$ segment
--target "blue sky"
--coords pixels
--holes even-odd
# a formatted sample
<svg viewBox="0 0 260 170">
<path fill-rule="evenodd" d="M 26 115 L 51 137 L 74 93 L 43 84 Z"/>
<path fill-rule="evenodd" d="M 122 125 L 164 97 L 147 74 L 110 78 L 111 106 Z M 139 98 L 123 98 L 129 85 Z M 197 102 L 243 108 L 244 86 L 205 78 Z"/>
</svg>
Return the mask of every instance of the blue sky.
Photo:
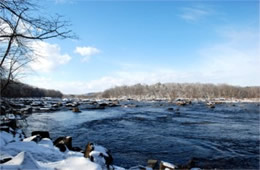
<svg viewBox="0 0 260 170">
<path fill-rule="evenodd" d="M 34 49 L 43 55 L 38 61 L 30 64 L 34 71 L 27 76 L 24 81 L 35 86 L 58 89 L 65 93 L 73 93 L 77 94 L 100 91 L 119 85 L 130 85 L 138 83 L 147 84 L 171 82 L 208 83 L 225 83 L 243 86 L 260 85 L 259 35 L 259 1 L 130 1 L 98 1 L 76 0 L 48 0 L 41 3 L 45 12 L 53 14 L 58 13 L 71 22 L 71 29 L 80 38 L 76 40 L 63 40 L 53 39 L 48 41 L 35 43 Z"/>
</svg>

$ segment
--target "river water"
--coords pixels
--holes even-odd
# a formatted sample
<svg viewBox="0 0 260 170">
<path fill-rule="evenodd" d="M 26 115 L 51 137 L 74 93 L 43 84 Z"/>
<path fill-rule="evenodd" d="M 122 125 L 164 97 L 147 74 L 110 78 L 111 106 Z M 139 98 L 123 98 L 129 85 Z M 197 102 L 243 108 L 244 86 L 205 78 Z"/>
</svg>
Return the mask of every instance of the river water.
<svg viewBox="0 0 260 170">
<path fill-rule="evenodd" d="M 196 166 L 207 168 L 241 169 L 259 169 L 259 147 L 260 143 L 259 128 L 259 104 L 255 103 L 237 103 L 234 105 L 229 103 L 216 105 L 216 109 L 209 108 L 203 103 L 196 103 L 189 105 L 180 107 L 166 102 L 140 102 L 130 101 L 138 106 L 134 108 L 116 107 L 107 108 L 103 110 L 84 110 L 80 113 L 74 113 L 71 111 L 60 111 L 49 113 L 35 113 L 27 118 L 29 126 L 24 130 L 29 137 L 32 131 L 39 130 L 48 130 L 53 140 L 60 136 L 72 136 L 73 140 L 73 146 L 84 148 L 88 142 L 93 142 L 102 145 L 110 150 L 114 160 L 114 164 L 127 168 L 137 165 L 146 165 L 147 159 L 154 159 L 163 160 L 177 165 L 184 164 L 193 158 L 196 162 Z M 180 113 L 173 111 L 167 109 L 170 107 L 175 109 L 180 108 Z"/>
</svg>

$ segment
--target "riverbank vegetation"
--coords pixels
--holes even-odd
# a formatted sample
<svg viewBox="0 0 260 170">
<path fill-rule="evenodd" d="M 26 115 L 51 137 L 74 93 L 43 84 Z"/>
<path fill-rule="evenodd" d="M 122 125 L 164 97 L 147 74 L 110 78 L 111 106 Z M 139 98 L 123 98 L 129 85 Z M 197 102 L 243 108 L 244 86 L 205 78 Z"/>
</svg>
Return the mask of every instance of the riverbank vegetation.
<svg viewBox="0 0 260 170">
<path fill-rule="evenodd" d="M 1 97 L 9 97 L 13 98 L 20 97 L 56 97 L 61 98 L 63 95 L 60 91 L 56 90 L 46 89 L 30 86 L 30 85 L 15 81 L 11 81 L 6 89 L 1 93 Z M 1 85 L 5 84 L 5 80 L 1 80 Z"/>
<path fill-rule="evenodd" d="M 235 98 L 239 99 L 248 98 L 260 98 L 260 86 L 246 87 L 235 86 L 224 84 L 215 85 L 215 84 L 188 83 L 166 83 L 164 84 L 158 83 L 153 85 L 146 85 L 138 84 L 130 86 L 120 86 L 116 87 L 106 90 L 102 93 L 95 95 L 105 98 L 120 98 L 124 97 L 144 99 L 157 98 L 165 98 L 173 100 L 177 98 Z"/>
</svg>

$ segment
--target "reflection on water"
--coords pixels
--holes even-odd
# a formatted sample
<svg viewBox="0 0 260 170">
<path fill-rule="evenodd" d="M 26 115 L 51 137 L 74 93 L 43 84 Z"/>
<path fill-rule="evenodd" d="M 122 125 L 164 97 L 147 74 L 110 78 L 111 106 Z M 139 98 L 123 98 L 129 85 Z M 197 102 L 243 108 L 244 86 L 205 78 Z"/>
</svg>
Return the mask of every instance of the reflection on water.
<svg viewBox="0 0 260 170">
<path fill-rule="evenodd" d="M 202 103 L 197 103 L 180 108 L 180 114 L 167 109 L 170 107 L 177 108 L 177 106 L 166 103 L 138 103 L 136 108 L 125 108 L 121 107 L 109 108 L 102 110 L 84 110 L 80 113 L 74 113 L 70 111 L 62 111 L 51 113 L 36 113 L 27 118 L 29 125 L 26 130 L 27 135 L 36 130 L 46 130 L 50 131 L 51 137 L 55 139 L 60 136 L 73 136 L 73 145 L 84 148 L 88 141 L 94 142 L 102 145 L 110 149 L 114 158 L 114 164 L 126 167 L 134 166 L 140 164 L 145 166 L 148 159 L 155 159 L 162 160 L 178 164 L 182 164 L 186 163 L 192 158 L 196 159 L 200 167 L 226 168 L 259 168 L 259 106 L 253 103 L 244 104 L 238 104 L 234 106 L 227 104 L 216 105 L 216 109 L 211 109 L 207 107 Z"/>
</svg>

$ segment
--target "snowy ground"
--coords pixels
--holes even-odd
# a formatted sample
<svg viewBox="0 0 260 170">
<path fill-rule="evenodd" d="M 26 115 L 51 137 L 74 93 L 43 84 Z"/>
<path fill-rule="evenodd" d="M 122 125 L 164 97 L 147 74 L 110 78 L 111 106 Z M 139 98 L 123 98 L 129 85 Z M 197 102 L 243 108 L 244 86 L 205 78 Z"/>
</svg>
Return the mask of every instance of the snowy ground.
<svg viewBox="0 0 260 170">
<path fill-rule="evenodd" d="M 85 158 L 82 153 L 66 150 L 65 152 L 61 152 L 58 148 L 54 146 L 52 141 L 48 138 L 44 138 L 37 143 L 31 140 L 35 137 L 24 138 L 20 130 L 17 130 L 15 134 L 9 133 L 2 131 L 0 133 L 0 145 L 1 149 L 0 152 L 0 156 L 1 160 L 8 158 L 12 159 L 0 165 L 0 169 L 51 169 L 76 170 L 80 169 L 95 170 L 107 169 L 103 158 L 99 157 L 99 153 L 106 154 L 106 149 L 101 146 L 96 146 L 97 149 L 91 152 L 92 155 L 96 155 L 93 163 L 89 158 Z M 125 169 L 115 166 L 110 167 L 118 170 Z"/>
</svg>

